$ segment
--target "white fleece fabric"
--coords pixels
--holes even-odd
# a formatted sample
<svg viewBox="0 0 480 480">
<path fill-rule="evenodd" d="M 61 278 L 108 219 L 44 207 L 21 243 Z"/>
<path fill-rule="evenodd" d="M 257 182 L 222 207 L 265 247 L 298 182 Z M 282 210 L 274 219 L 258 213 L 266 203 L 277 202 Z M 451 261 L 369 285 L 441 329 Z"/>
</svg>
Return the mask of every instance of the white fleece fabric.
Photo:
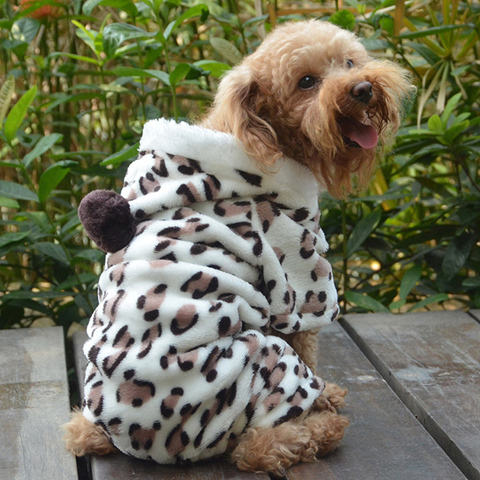
<svg viewBox="0 0 480 480">
<path fill-rule="evenodd" d="M 319 225 L 318 184 L 310 172 L 292 159 L 283 159 L 270 174 L 260 170 L 231 135 L 162 119 L 146 123 L 137 160 L 130 165 L 121 194 L 129 201 L 131 211 L 138 222 L 135 238 L 123 249 L 107 256 L 105 269 L 99 280 L 99 304 L 86 329 L 90 338 L 83 349 L 89 361 L 86 374 L 84 416 L 102 426 L 119 449 L 128 454 L 166 464 L 203 459 L 225 452 L 229 443 L 250 426 L 273 426 L 302 414 L 323 391 L 324 382 L 315 376 L 288 344 L 274 334 L 316 329 L 331 322 L 338 314 L 337 297 L 330 264 L 322 257 L 328 246 Z"/>
</svg>

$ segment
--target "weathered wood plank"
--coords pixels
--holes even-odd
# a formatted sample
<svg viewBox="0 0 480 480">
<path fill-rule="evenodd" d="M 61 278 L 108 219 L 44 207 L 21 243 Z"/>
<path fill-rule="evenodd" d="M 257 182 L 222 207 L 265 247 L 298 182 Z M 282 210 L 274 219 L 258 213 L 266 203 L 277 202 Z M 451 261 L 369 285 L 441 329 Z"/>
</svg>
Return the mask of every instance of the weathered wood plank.
<svg viewBox="0 0 480 480">
<path fill-rule="evenodd" d="M 478 310 L 473 310 L 469 312 L 471 314 L 474 319 L 480 323 L 480 310 L 476 309 Z"/>
<path fill-rule="evenodd" d="M 339 449 L 316 463 L 299 465 L 291 468 L 288 473 L 288 480 L 343 480 L 347 479 L 364 480 L 380 479 L 399 480 L 410 479 L 435 480 L 460 479 L 464 476 L 392 391 L 340 326 L 335 323 L 322 329 L 319 336 L 320 356 L 318 367 L 318 374 L 327 381 L 331 381 L 348 388 L 347 407 L 341 412 L 349 417 L 351 423 Z"/>
<path fill-rule="evenodd" d="M 404 402 L 469 479 L 480 480 L 480 324 L 464 312 L 456 311 L 427 312 L 399 315 L 380 314 L 346 316 L 342 323 L 355 341 Z"/>
<path fill-rule="evenodd" d="M 99 480 L 110 479 L 114 480 L 119 479 L 123 480 L 140 478 L 144 480 L 223 480 L 269 480 L 269 476 L 265 474 L 253 474 L 240 471 L 225 460 L 218 459 L 189 466 L 166 466 L 140 460 L 119 453 L 101 457 L 91 456 L 91 469 L 93 480 Z M 82 352 L 82 347 L 88 336 L 82 332 L 77 332 L 74 336 L 75 361 L 77 376 L 82 394 L 83 390 L 84 375 L 86 360 Z"/>
<path fill-rule="evenodd" d="M 63 443 L 61 427 L 69 419 L 69 398 L 62 327 L 52 327 L 16 330 L 2 330 L 0 334 L 0 479 L 21 480 L 56 479 L 69 480 L 77 479 L 77 471 L 74 457 L 67 452 Z"/>
</svg>

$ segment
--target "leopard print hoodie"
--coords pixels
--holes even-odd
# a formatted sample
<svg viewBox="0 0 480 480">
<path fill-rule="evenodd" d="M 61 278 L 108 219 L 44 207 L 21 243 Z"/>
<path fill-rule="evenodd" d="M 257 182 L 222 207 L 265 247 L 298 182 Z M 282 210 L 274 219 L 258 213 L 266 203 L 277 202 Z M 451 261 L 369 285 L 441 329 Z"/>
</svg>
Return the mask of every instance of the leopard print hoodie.
<svg viewBox="0 0 480 480">
<path fill-rule="evenodd" d="M 314 375 L 287 343 L 274 334 L 316 329 L 332 321 L 338 313 L 337 296 L 329 263 L 321 256 L 328 247 L 319 225 L 318 185 L 310 171 L 288 158 L 276 165 L 274 174 L 260 171 L 230 135 L 161 119 L 146 123 L 137 160 L 130 165 L 121 194 L 129 201 L 131 211 L 138 222 L 136 235 L 126 248 L 108 255 L 98 288 L 99 304 L 88 325 L 84 352 L 88 360 L 85 385 L 84 416 L 104 428 L 116 447 L 127 454 L 165 464 L 204 459 L 225 452 L 229 444 L 249 426 L 274 426 L 302 414 L 323 391 L 324 382 Z"/>
</svg>

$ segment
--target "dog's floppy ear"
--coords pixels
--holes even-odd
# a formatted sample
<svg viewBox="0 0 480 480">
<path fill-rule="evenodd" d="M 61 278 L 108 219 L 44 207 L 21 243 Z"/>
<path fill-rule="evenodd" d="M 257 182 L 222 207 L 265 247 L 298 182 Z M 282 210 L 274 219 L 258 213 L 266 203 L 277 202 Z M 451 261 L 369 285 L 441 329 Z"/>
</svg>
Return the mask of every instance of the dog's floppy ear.
<svg viewBox="0 0 480 480">
<path fill-rule="evenodd" d="M 279 146 L 276 133 L 266 119 L 266 110 L 263 100 L 269 95 L 262 95 L 261 88 L 247 65 L 242 64 L 230 71 L 221 81 L 212 109 L 204 123 L 207 127 L 227 132 L 232 134 L 241 141 L 247 154 L 251 156 L 261 165 L 273 165 L 278 158 L 282 156 Z"/>
</svg>

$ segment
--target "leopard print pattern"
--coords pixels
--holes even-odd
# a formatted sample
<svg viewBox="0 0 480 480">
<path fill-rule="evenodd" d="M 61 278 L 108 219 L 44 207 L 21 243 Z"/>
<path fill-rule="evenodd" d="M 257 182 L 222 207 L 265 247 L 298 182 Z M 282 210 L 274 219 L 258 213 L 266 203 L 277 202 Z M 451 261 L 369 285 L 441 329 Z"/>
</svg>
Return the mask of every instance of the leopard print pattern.
<svg viewBox="0 0 480 480">
<path fill-rule="evenodd" d="M 90 338 L 83 349 L 88 360 L 85 384 L 84 415 L 104 429 L 118 448 L 129 455 L 166 464 L 205 459 L 225 452 L 229 444 L 249 426 L 273 426 L 292 419 L 308 409 L 324 389 L 324 381 L 316 377 L 287 343 L 275 335 L 275 330 L 286 334 L 316 328 L 332 321 L 338 312 L 331 267 L 322 256 L 327 245 L 318 224 L 318 208 L 305 207 L 302 199 L 295 198 L 275 183 L 275 177 L 264 174 L 247 161 L 239 166 L 214 168 L 206 161 L 144 148 L 127 172 L 122 194 L 130 203 L 131 212 L 138 221 L 136 235 L 126 248 L 108 255 L 98 286 L 99 304 L 86 328 Z"/>
</svg>

